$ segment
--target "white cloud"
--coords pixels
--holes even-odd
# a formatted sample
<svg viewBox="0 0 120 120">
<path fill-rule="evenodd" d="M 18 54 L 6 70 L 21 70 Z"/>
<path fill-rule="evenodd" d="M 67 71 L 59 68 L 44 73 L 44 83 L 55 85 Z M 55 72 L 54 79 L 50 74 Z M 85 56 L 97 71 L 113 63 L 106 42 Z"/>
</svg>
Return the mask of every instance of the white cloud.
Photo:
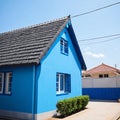
<svg viewBox="0 0 120 120">
<path fill-rule="evenodd" d="M 90 51 L 86 51 L 84 54 L 88 56 L 90 56 L 94 58 L 102 58 L 106 56 L 102 53 L 94 53 Z"/>
<path fill-rule="evenodd" d="M 84 47 L 84 51 L 88 51 L 92 49 L 90 47 L 86 47 L 85 49 Z"/>
</svg>

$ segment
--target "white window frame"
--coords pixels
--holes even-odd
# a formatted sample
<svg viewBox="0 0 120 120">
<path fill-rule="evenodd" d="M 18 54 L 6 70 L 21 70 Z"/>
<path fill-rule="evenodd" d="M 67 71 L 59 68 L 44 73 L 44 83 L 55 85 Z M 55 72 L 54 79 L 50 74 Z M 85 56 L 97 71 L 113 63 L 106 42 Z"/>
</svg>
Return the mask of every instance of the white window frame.
<svg viewBox="0 0 120 120">
<path fill-rule="evenodd" d="M 60 47 L 61 53 L 66 54 L 64 55 L 68 55 L 69 51 L 68 50 L 68 41 L 63 38 L 61 38 L 60 43 Z M 66 51 L 67 48 L 67 53 Z"/>
<path fill-rule="evenodd" d="M 8 72 L 6 73 L 5 86 L 5 94 L 11 94 L 11 90 L 8 89 L 11 89 L 12 85 L 11 87 L 12 81 L 12 72 Z"/>
<path fill-rule="evenodd" d="M 65 83 L 66 85 L 65 80 L 65 74 L 61 74 L 59 73 L 57 74 L 58 76 L 58 91 L 56 91 L 58 95 L 59 94 L 65 93 Z M 63 90 L 61 90 L 61 77 L 63 77 Z"/>
<path fill-rule="evenodd" d="M 0 71 L 0 74 L 2 78 L 0 83 L 1 85 L 0 94 L 4 93 L 3 92 L 4 84 L 4 73 L 1 73 Z"/>
</svg>

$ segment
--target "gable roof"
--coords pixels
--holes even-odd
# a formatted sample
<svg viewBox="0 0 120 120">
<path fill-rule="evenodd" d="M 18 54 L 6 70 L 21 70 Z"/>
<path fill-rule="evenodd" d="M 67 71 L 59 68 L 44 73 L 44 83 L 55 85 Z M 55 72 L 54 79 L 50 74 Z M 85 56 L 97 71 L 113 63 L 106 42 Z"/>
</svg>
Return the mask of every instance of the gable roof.
<svg viewBox="0 0 120 120">
<path fill-rule="evenodd" d="M 103 63 L 102 64 L 89 70 L 85 72 L 85 74 L 89 74 L 102 73 L 109 73 L 113 72 L 118 73 L 120 72 L 120 70 L 110 66 Z"/>
<path fill-rule="evenodd" d="M 12 31 L 0 34 L 0 66 L 12 65 L 27 64 L 39 64 L 39 63 L 42 58 L 46 53 L 59 34 L 64 28 L 70 20 L 70 16 L 68 16 L 63 18 L 37 25 L 28 27 L 26 28 L 19 29 Z M 79 56 L 78 54 L 78 59 L 79 59 L 83 67 L 81 68 L 86 68 L 86 66 L 82 56 L 82 54 L 80 54 Z M 75 50 L 79 50 L 79 53 L 81 53 L 79 46 L 75 46 Z M 73 40 L 77 42 L 77 40 L 75 39 Z"/>
</svg>

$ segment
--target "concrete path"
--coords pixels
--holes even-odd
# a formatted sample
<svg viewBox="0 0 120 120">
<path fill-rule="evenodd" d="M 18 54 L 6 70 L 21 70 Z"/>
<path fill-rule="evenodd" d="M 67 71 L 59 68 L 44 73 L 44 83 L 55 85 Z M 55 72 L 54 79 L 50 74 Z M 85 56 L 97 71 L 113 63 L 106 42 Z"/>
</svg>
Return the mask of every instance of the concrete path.
<svg viewBox="0 0 120 120">
<path fill-rule="evenodd" d="M 50 120 L 120 120 L 120 119 L 117 118 L 120 116 L 120 103 L 114 102 L 89 102 L 88 106 L 87 104 L 87 109 L 84 110 L 80 112 L 70 116 L 63 119 L 59 119 L 53 118 L 47 119 Z"/>
</svg>

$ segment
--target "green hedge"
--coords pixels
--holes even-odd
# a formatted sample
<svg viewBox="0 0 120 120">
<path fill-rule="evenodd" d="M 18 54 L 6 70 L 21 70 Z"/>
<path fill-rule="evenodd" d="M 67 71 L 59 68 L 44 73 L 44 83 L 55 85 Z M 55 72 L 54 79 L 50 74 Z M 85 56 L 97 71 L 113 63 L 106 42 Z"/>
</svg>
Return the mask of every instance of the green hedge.
<svg viewBox="0 0 120 120">
<path fill-rule="evenodd" d="M 85 95 L 84 96 L 80 96 L 72 98 L 62 100 L 58 101 L 56 105 L 57 109 L 57 112 L 60 113 L 61 118 L 62 117 L 65 117 L 80 111 L 84 109 L 88 103 L 89 99 L 89 96 Z"/>
</svg>

